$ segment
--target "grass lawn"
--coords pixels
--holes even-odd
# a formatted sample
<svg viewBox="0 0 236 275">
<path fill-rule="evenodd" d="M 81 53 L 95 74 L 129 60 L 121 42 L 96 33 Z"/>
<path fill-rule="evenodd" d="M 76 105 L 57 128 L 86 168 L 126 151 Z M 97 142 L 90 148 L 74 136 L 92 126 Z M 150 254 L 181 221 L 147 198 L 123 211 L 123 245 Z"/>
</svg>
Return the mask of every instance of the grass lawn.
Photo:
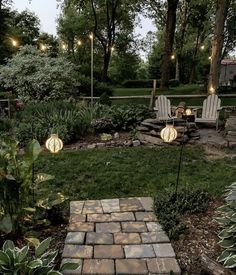
<svg viewBox="0 0 236 275">
<path fill-rule="evenodd" d="M 56 155 L 51 155 L 48 153 L 43 153 L 36 164 L 36 170 L 55 175 L 55 179 L 51 182 L 52 186 L 51 190 L 58 192 L 62 192 L 69 197 L 70 200 L 91 199 L 137 196 L 150 196 L 157 195 L 166 190 L 174 189 L 176 179 L 178 163 L 178 158 L 180 147 L 169 146 L 169 147 L 153 149 L 147 148 L 125 148 L 103 149 L 72 151 L 66 151 Z M 182 186 L 187 186 L 190 188 L 202 188 L 206 189 L 214 196 L 221 196 L 225 187 L 235 181 L 235 175 L 236 158 L 228 158 L 217 160 L 208 160 L 203 149 L 194 147 L 186 147 L 184 153 L 180 182 Z"/>
</svg>

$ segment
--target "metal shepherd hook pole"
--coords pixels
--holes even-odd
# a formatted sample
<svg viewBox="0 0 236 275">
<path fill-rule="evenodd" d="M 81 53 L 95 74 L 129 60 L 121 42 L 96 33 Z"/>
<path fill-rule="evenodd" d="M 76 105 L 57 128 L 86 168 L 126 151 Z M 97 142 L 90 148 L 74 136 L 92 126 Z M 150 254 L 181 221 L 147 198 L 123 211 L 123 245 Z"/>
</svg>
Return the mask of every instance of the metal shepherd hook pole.
<svg viewBox="0 0 236 275">
<path fill-rule="evenodd" d="M 91 106 L 93 106 L 93 92 L 94 94 L 93 87 L 94 89 L 93 84 L 93 77 L 94 71 L 93 73 L 94 58 L 93 54 L 94 50 L 94 34 L 92 33 L 90 34 L 91 44 Z"/>
</svg>

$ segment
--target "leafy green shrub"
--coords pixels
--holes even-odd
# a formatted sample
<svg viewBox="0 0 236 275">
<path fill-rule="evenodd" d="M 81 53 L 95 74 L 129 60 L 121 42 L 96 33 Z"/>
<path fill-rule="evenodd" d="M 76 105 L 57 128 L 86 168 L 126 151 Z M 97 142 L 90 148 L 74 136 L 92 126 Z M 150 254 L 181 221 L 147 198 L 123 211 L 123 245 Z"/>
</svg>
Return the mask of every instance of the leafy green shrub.
<svg viewBox="0 0 236 275">
<path fill-rule="evenodd" d="M 187 230 L 187 226 L 181 220 L 181 214 L 192 213 L 190 214 L 200 213 L 204 212 L 207 208 L 210 200 L 210 196 L 207 192 L 200 190 L 189 190 L 181 189 L 178 193 L 177 198 L 175 193 L 171 192 L 172 193 L 161 194 L 163 195 L 155 199 L 155 204 L 154 202 L 155 211 L 160 222 L 164 229 L 168 234 L 171 239 L 178 239 L 179 236 Z"/>
<path fill-rule="evenodd" d="M 55 264 L 54 262 L 58 254 L 58 251 L 49 250 L 51 239 L 52 238 L 48 238 L 40 243 L 34 239 L 35 246 L 33 256 L 28 245 L 20 249 L 15 246 L 13 242 L 9 240 L 5 242 L 0 253 L 0 274 L 10 274 L 29 275 L 33 274 L 46 275 L 62 275 L 64 270 L 75 270 L 79 267 L 78 264 L 68 262 L 61 265 L 59 271 L 55 271 Z"/>
<path fill-rule="evenodd" d="M 109 127 L 113 127 L 114 130 L 130 130 L 134 128 L 138 123 L 142 121 L 146 118 L 150 117 L 150 112 L 147 106 L 139 104 L 135 105 L 136 104 L 128 104 L 124 105 L 114 105 L 109 108 L 105 109 L 101 115 L 100 120 L 100 125 L 104 127 L 100 129 L 101 133 L 107 130 L 103 125 L 109 125 Z M 99 131 L 98 125 L 94 128 Z"/>
<path fill-rule="evenodd" d="M 152 88 L 153 86 L 153 80 L 151 79 L 144 79 L 142 80 L 127 80 L 122 83 L 122 86 L 126 88 Z"/>
<path fill-rule="evenodd" d="M 34 163 L 37 159 L 41 150 L 39 143 L 35 140 L 32 140 L 25 149 L 25 153 L 23 154 L 19 152 L 18 141 L 7 139 L 0 142 L 0 231 L 7 234 L 11 233 L 15 234 L 19 233 L 23 226 L 20 221 L 27 215 L 30 221 L 30 217 L 36 216 L 40 212 L 45 211 L 65 201 L 65 197 L 60 193 L 56 193 L 47 189 L 45 185 L 41 184 L 54 178 L 52 176 L 42 173 L 34 174 Z"/>
<path fill-rule="evenodd" d="M 12 131 L 13 127 L 12 120 L 11 120 L 7 118 L 0 118 L 0 138 L 2 138 L 6 136 L 9 136 L 11 131 Z"/>
<path fill-rule="evenodd" d="M 58 133 L 65 144 L 67 144 L 78 140 L 78 138 L 84 135 L 91 129 L 92 113 L 91 108 L 83 104 L 77 104 L 68 102 L 60 101 L 55 102 L 45 103 L 39 103 L 36 105 L 28 104 L 19 114 L 19 122 L 16 128 L 16 132 L 17 136 L 21 143 L 25 144 L 29 140 L 33 137 L 37 139 L 40 143 L 44 143 L 51 133 Z"/>
<path fill-rule="evenodd" d="M 6 65 L 0 67 L 0 83 L 2 83 L 6 89 L 13 89 L 16 96 L 26 102 L 29 101 L 46 101 L 66 98 L 70 95 L 72 90 L 76 87 L 75 78 L 75 69 L 73 64 L 69 62 L 66 58 L 62 57 L 53 58 L 44 53 L 38 51 L 35 47 L 26 45 L 28 46 L 21 47 L 18 52 L 14 55 L 12 59 L 9 59 Z"/>
<path fill-rule="evenodd" d="M 127 80 L 122 83 L 122 86 L 126 88 L 152 88 L 153 86 L 153 79 L 145 79 L 141 80 Z M 180 82 L 178 80 L 174 79 L 170 79 L 169 84 L 170 87 L 176 87 L 180 85 Z M 160 80 L 157 80 L 157 87 L 161 86 L 160 85 Z"/>
<path fill-rule="evenodd" d="M 231 200 L 233 201 L 226 201 L 226 204 L 218 208 L 217 210 L 220 215 L 216 219 L 217 222 L 223 226 L 223 230 L 218 235 L 220 239 L 219 243 L 220 245 L 224 250 L 223 252 L 218 259 L 218 261 L 222 263 L 226 268 L 235 268 L 236 266 L 236 200 Z M 234 192 L 235 194 L 236 190 L 236 183 L 233 183 L 232 185 L 227 188 L 227 196 L 229 196 Z"/>
<path fill-rule="evenodd" d="M 99 102 L 100 104 L 105 105 L 111 106 L 112 102 L 111 99 L 110 99 L 108 94 L 107 93 L 103 93 L 100 97 Z"/>
<path fill-rule="evenodd" d="M 90 78 L 83 75 L 79 75 L 78 77 L 77 75 L 77 80 L 79 83 L 79 91 L 80 95 L 89 96 L 91 95 L 91 80 Z M 100 97 L 103 93 L 105 93 L 110 96 L 112 95 L 113 91 L 113 89 L 107 84 L 103 82 L 99 82 L 95 80 L 94 81 L 94 96 Z"/>
</svg>

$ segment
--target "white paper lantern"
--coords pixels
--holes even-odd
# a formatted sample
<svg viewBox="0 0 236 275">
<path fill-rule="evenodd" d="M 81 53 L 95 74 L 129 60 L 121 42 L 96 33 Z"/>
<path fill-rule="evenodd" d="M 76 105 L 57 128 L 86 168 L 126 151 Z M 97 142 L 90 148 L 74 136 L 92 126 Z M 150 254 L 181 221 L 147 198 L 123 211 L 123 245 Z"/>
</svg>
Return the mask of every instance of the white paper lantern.
<svg viewBox="0 0 236 275">
<path fill-rule="evenodd" d="M 167 124 L 165 128 L 163 128 L 160 134 L 162 139 L 163 139 L 163 141 L 167 143 L 171 143 L 173 141 L 177 138 L 177 132 L 173 125 L 169 125 Z"/>
<path fill-rule="evenodd" d="M 52 153 L 58 153 L 61 149 L 62 151 L 63 146 L 63 142 L 62 141 L 58 136 L 57 134 L 52 134 L 50 138 L 46 141 L 46 145 L 45 143 L 47 149 Z"/>
</svg>

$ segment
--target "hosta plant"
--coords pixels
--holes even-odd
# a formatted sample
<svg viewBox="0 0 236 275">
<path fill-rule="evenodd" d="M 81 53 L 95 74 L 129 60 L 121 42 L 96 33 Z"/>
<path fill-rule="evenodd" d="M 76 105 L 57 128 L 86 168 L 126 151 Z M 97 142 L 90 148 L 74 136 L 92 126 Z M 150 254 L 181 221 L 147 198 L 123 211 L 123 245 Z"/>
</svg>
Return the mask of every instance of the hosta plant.
<svg viewBox="0 0 236 275">
<path fill-rule="evenodd" d="M 22 224 L 26 217 L 28 221 L 34 221 L 39 212 L 42 213 L 56 205 L 62 203 L 65 199 L 61 193 L 56 194 L 52 191 L 49 191 L 44 182 L 54 178 L 51 176 L 43 173 L 35 174 L 34 171 L 34 164 L 38 157 L 41 151 L 41 148 L 37 140 L 32 140 L 27 146 L 24 151 L 24 153 L 20 151 L 17 141 L 10 139 L 0 140 L 0 231 L 6 234 L 11 233 L 17 235 L 22 228 Z"/>
<path fill-rule="evenodd" d="M 58 251 L 49 250 L 51 239 L 52 238 L 48 238 L 40 243 L 37 239 L 33 239 L 29 240 L 34 244 L 34 253 L 30 249 L 28 245 L 20 249 L 15 246 L 13 242 L 9 240 L 5 242 L 0 253 L 0 274 L 7 275 L 55 275 L 62 275 L 64 270 L 75 270 L 80 266 L 77 264 L 68 262 L 61 265 L 59 271 L 55 270 L 55 260 L 58 254 Z"/>
<path fill-rule="evenodd" d="M 224 250 L 220 256 L 219 255 L 218 261 L 222 263 L 226 268 L 235 268 L 236 266 L 236 200 L 235 200 L 226 201 L 226 204 L 218 208 L 217 210 L 220 215 L 216 218 L 217 222 L 221 224 L 223 227 L 223 229 L 219 234 L 220 241 L 219 242 L 220 245 Z M 236 182 L 227 188 L 227 192 L 226 197 L 230 196 L 233 192 L 236 192 Z"/>
</svg>

